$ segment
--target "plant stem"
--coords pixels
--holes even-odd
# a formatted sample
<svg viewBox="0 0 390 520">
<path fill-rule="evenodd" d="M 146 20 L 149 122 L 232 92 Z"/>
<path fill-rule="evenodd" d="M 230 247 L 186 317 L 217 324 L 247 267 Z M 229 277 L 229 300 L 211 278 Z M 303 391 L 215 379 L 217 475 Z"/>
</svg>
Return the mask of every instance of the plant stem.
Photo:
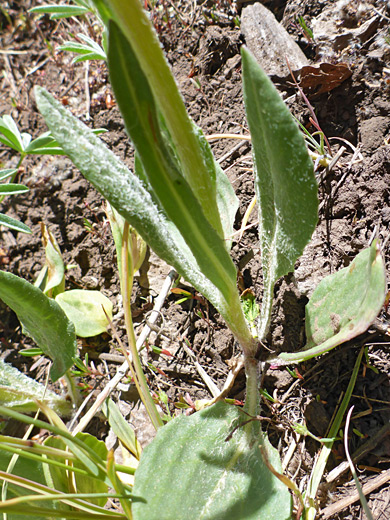
<svg viewBox="0 0 390 520">
<path fill-rule="evenodd" d="M 132 320 L 130 302 L 130 288 L 132 287 L 133 271 L 131 249 L 129 246 L 129 225 L 126 221 L 123 228 L 122 257 L 122 272 L 121 277 L 123 302 L 125 322 L 131 355 L 131 368 L 133 367 L 134 380 L 140 395 L 140 397 L 156 430 L 161 426 L 163 426 L 163 422 L 159 414 L 156 406 L 149 391 L 146 379 L 142 367 L 136 344 L 136 340 Z"/>
<path fill-rule="evenodd" d="M 248 414 L 254 417 L 258 415 L 259 411 L 259 392 L 258 365 L 258 361 L 252 356 L 246 356 L 244 352 L 244 357 L 246 380 L 246 392 L 245 409 Z"/>
</svg>

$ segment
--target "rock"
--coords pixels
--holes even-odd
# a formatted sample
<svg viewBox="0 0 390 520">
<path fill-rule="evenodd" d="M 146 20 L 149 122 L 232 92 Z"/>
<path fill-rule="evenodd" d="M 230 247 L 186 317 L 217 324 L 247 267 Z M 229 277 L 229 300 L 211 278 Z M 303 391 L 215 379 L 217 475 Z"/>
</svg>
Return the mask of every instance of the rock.
<svg viewBox="0 0 390 520">
<path fill-rule="evenodd" d="M 368 11 L 357 13 L 355 7 L 348 13 L 348 9 L 350 3 L 343 0 L 339 0 L 336 4 L 329 5 L 324 9 L 318 17 L 312 19 L 311 23 L 318 56 L 323 60 L 329 61 L 335 59 L 341 51 L 349 47 L 359 47 L 373 36 L 377 30 L 380 18 L 377 14 L 368 19 L 365 19 L 371 11 L 371 7 Z"/>
<path fill-rule="evenodd" d="M 309 62 L 300 48 L 286 31 L 279 23 L 271 12 L 263 4 L 257 3 L 243 8 L 241 18 L 241 32 L 245 39 L 248 48 L 268 75 L 273 76 L 277 76 L 283 78 L 289 76 L 289 71 L 286 59 L 288 59 L 291 69 L 294 71 L 300 70 L 303 66 L 309 65 Z"/>
</svg>

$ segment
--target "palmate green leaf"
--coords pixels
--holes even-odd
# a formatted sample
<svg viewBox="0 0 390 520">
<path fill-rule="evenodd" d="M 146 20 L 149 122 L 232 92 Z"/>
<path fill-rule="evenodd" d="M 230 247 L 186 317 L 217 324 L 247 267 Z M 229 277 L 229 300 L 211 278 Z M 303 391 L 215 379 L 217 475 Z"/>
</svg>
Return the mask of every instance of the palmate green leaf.
<svg viewBox="0 0 390 520">
<path fill-rule="evenodd" d="M 21 222 L 13 218 L 6 215 L 0 213 L 0 225 L 3 225 L 7 227 L 16 231 L 21 232 L 28 234 L 32 233 L 31 229 L 28 226 Z"/>
<path fill-rule="evenodd" d="M 25 151 L 28 154 L 36 154 L 64 155 L 63 151 L 50 133 L 51 132 L 45 132 L 35 139 L 31 141 Z"/>
<path fill-rule="evenodd" d="M 255 188 L 259 210 L 259 230 L 264 282 L 264 289 L 259 334 L 260 340 L 267 334 L 271 312 L 274 283 L 282 276 L 294 270 L 295 261 L 299 258 L 310 239 L 318 220 L 318 209 L 317 186 L 313 169 L 313 164 L 308 154 L 304 140 L 290 113 L 270 80 L 247 49 L 243 48 L 242 53 L 244 98 L 248 122 L 252 138 L 255 172 Z"/>
<path fill-rule="evenodd" d="M 17 315 L 23 326 L 25 331 L 54 362 L 49 373 L 54 382 L 65 373 L 73 364 L 73 359 L 76 353 L 76 338 L 73 324 L 68 319 L 58 303 L 44 295 L 40 290 L 24 280 L 10 273 L 0 271 L 0 297 Z"/>
<path fill-rule="evenodd" d="M 247 327 L 244 320 L 234 282 L 228 287 L 219 288 L 204 275 L 191 251 L 173 223 L 169 221 L 157 205 L 140 180 L 128 170 L 114 154 L 84 124 L 79 121 L 46 91 L 36 86 L 35 93 L 38 107 L 53 135 L 66 153 L 87 179 L 136 230 L 151 247 L 157 255 L 171 265 L 214 305 L 231 326 L 232 330 L 239 339 L 247 333 Z"/>
<path fill-rule="evenodd" d="M 296 353 L 284 353 L 278 357 L 285 362 L 296 363 L 320 355 L 366 331 L 378 315 L 384 303 L 386 294 L 386 272 L 384 262 L 376 239 L 371 246 L 359 253 L 349 266 L 323 279 L 314 292 L 306 308 L 306 316 L 305 323 L 307 342 L 304 350 Z"/>
<path fill-rule="evenodd" d="M 28 154 L 45 155 L 64 155 L 64 152 L 51 134 L 50 132 L 45 132 L 35 139 L 31 141 L 24 151 Z M 108 130 L 101 128 L 91 130 L 95 135 L 99 135 L 106 132 Z"/>
<path fill-rule="evenodd" d="M 148 82 L 131 47 L 114 22 L 109 24 L 109 45 L 108 60 L 111 83 L 128 132 L 140 158 L 153 191 L 159 200 L 170 220 L 175 223 L 191 250 L 204 274 L 227 295 L 235 290 L 236 272 L 223 240 L 209 223 L 203 213 L 202 208 L 183 176 L 178 170 L 176 164 L 164 143 L 161 133 L 156 108 Z"/>
<path fill-rule="evenodd" d="M 256 520 L 260 519 L 273 520 L 286 520 L 291 518 L 291 498 L 288 490 L 267 468 L 260 450 L 260 443 L 265 447 L 270 464 L 281 473 L 279 456 L 263 435 L 255 438 L 242 427 L 238 427 L 229 440 L 226 440 L 234 429 L 249 418 L 240 410 L 223 402 L 218 403 L 189 417 L 183 415 L 171 421 L 157 432 L 156 438 L 145 448 L 135 475 L 134 495 L 142 497 L 144 501 L 134 502 L 132 508 L 134 520 L 182 520 L 186 518 L 193 520 Z"/>
<path fill-rule="evenodd" d="M 8 115 L 4 115 L 3 117 L 0 117 L 0 134 L 0 142 L 12 148 L 17 151 L 22 153 L 24 149 L 24 145 L 22 136 L 12 116 Z"/>
<path fill-rule="evenodd" d="M 1 360 L 0 361 L 0 405 L 6 406 L 15 410 L 28 413 L 38 410 L 36 399 L 43 401 L 57 413 L 61 415 L 67 415 L 71 410 L 71 404 L 66 400 L 56 394 L 31 378 L 23 374 L 17 369 Z"/>
<path fill-rule="evenodd" d="M 110 300 L 99 291 L 91 290 L 83 290 L 75 289 L 58 294 L 55 299 L 61 307 L 69 319 L 75 326 L 76 335 L 82 337 L 90 337 L 95 336 L 107 331 L 107 327 L 112 319 L 112 312 L 113 306 Z"/>
<path fill-rule="evenodd" d="M 82 55 L 81 57 L 77 57 L 73 59 L 73 63 L 86 60 L 95 59 L 106 60 L 107 57 L 106 54 L 99 44 L 89 37 L 81 33 L 77 34 L 78 38 L 86 43 L 81 43 L 74 41 L 70 41 L 66 42 L 59 47 L 59 50 L 73 52 Z"/>
</svg>

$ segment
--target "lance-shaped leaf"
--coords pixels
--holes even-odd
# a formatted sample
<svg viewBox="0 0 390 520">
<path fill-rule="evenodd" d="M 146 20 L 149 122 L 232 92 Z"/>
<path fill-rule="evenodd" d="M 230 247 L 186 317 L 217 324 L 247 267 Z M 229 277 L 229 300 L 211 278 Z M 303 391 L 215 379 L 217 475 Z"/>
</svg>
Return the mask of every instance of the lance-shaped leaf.
<svg viewBox="0 0 390 520">
<path fill-rule="evenodd" d="M 28 234 L 31 234 L 32 232 L 28 226 L 17 220 L 13 218 L 6 215 L 0 213 L 0 225 L 3 225 L 11 229 Z"/>
<path fill-rule="evenodd" d="M 143 8 L 142 3 L 138 0 L 93 0 L 104 20 L 106 16 L 113 16 L 136 55 L 148 80 L 150 87 L 159 109 L 163 115 L 178 154 L 185 178 L 199 202 L 207 219 L 222 237 L 222 228 L 216 202 L 216 173 L 214 161 L 209 162 L 209 153 L 204 154 L 204 147 L 197 133 L 193 131 L 193 123 L 188 115 L 182 98 L 161 47 L 158 37 Z"/>
<path fill-rule="evenodd" d="M 108 493 L 108 487 L 102 478 L 101 480 L 85 475 L 81 475 L 76 472 L 74 475 L 74 481 L 68 478 L 69 476 L 64 468 L 52 465 L 43 465 L 43 469 L 47 485 L 51 488 L 63 493 L 71 493 L 75 491 L 74 484 L 78 493 Z M 104 442 L 89 434 L 85 433 L 78 433 L 77 438 L 90 447 L 103 461 L 107 461 L 107 448 Z M 62 438 L 50 436 L 44 442 L 44 446 L 49 446 L 61 450 L 66 450 L 66 444 Z M 87 501 L 102 507 L 106 504 L 107 498 L 102 497 L 98 498 L 88 498 Z M 73 467 L 77 468 L 84 469 L 83 465 L 80 461 L 76 460 L 72 462 Z M 71 507 L 61 504 L 61 510 L 69 511 Z M 48 459 L 56 460 L 56 455 L 46 455 Z M 68 515 L 64 512 L 64 519 Z"/>
<path fill-rule="evenodd" d="M 41 14 L 50 14 L 50 19 L 57 19 L 83 15 L 92 11 L 88 7 L 73 5 L 67 5 L 45 5 L 37 7 L 30 9 L 30 12 Z"/>
<path fill-rule="evenodd" d="M 23 193 L 29 191 L 29 187 L 19 184 L 11 183 L 7 183 L 5 184 L 1 184 L 0 187 L 0 195 L 2 196 L 6 196 Z"/>
<path fill-rule="evenodd" d="M 307 343 L 303 351 L 295 353 L 283 353 L 278 357 L 285 362 L 296 363 L 320 355 L 366 331 L 378 315 L 384 303 L 386 292 L 386 274 L 384 262 L 376 239 L 371 246 L 359 253 L 349 266 L 323 279 L 314 292 L 306 308 L 306 318 L 305 323 Z"/>
<path fill-rule="evenodd" d="M 11 115 L 5 115 L 2 117 L 0 117 L 0 143 L 10 147 L 18 152 L 23 153 L 25 146 L 25 141 L 16 124 Z"/>
<path fill-rule="evenodd" d="M 69 321 L 61 307 L 53 300 L 44 295 L 41 290 L 24 280 L 10 273 L 0 271 L 0 297 L 17 315 L 23 326 L 24 330 L 54 362 L 49 373 L 54 382 L 65 373 L 73 364 L 73 359 L 76 354 L 76 339 L 74 325 Z"/>
<path fill-rule="evenodd" d="M 215 230 L 204 215 L 201 205 L 186 180 L 177 167 L 177 162 L 165 144 L 161 131 L 155 102 L 147 79 L 132 48 L 115 23 L 111 21 L 109 27 L 109 44 L 108 61 L 111 83 L 129 135 L 137 151 L 152 189 L 168 217 L 177 227 L 191 250 L 204 274 L 219 288 L 235 286 L 236 272 L 223 239 Z M 217 203 L 213 202 L 217 210 Z"/>
<path fill-rule="evenodd" d="M 267 334 L 271 312 L 274 283 L 282 276 L 294 270 L 294 265 L 311 237 L 317 222 L 318 214 L 317 184 L 315 179 L 312 162 L 307 151 L 304 139 L 286 106 L 270 80 L 247 49 L 243 48 L 242 53 L 244 98 L 248 122 L 252 138 L 255 173 L 255 188 L 259 210 L 259 230 L 264 282 L 264 288 L 259 335 L 261 339 Z"/>
<path fill-rule="evenodd" d="M 240 410 L 223 402 L 218 403 L 189 417 L 183 415 L 171 421 L 157 432 L 157 436 L 150 445 L 145 448 L 135 475 L 134 495 L 142 497 L 144 501 L 134 502 L 132 508 L 134 520 L 175 520 L 183 517 L 183 513 L 192 520 L 219 520 L 228 519 L 257 520 L 261 518 L 269 520 L 286 520 L 291 518 L 291 498 L 288 490 L 271 472 L 265 464 L 260 448 L 260 443 L 267 453 L 269 462 L 277 471 L 281 473 L 279 456 L 262 434 L 256 438 L 240 425 L 249 418 Z"/>
<path fill-rule="evenodd" d="M 35 87 L 35 94 L 38 107 L 56 140 L 86 178 L 135 229 L 157 254 L 180 273 L 216 307 L 229 324 L 231 329 L 238 339 L 248 340 L 248 330 L 240 305 L 234 281 L 219 287 L 210 281 L 201 270 L 194 256 L 174 224 L 168 220 L 139 179 L 129 171 L 123 163 L 93 134 L 91 130 L 78 120 L 47 92 L 39 87 Z"/>
</svg>

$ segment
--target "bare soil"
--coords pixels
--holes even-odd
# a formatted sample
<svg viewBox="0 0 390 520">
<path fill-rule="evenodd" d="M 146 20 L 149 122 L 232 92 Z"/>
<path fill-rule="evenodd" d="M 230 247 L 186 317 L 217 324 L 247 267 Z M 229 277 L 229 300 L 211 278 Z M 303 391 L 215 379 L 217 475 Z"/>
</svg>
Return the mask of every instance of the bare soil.
<svg viewBox="0 0 390 520">
<path fill-rule="evenodd" d="M 361 1 L 277 0 L 264 2 L 297 43 L 311 64 L 344 64 L 352 74 L 333 89 L 320 92 L 322 84 L 310 84 L 306 92 L 335 155 L 342 145 L 347 149 L 331 171 L 318 168 L 319 194 L 321 205 L 319 225 L 303 258 L 297 263 L 296 275 L 288 275 L 277 283 L 272 324 L 266 347 L 276 352 L 298 350 L 304 346 L 304 306 L 321 278 L 349 264 L 374 236 L 379 237 L 387 267 L 390 253 L 388 230 L 390 219 L 390 68 L 389 4 L 380 0 Z M 375 325 L 365 334 L 319 358 L 298 366 L 296 379 L 285 369 L 267 371 L 262 385 L 276 401 L 264 400 L 262 413 L 271 420 L 263 425 L 283 458 L 292 442 L 298 443 L 286 470 L 304 490 L 320 446 L 316 440 L 296 436 L 292 424 L 305 421 L 313 434 L 324 437 L 347 385 L 360 347 L 367 345 L 370 365 L 363 363 L 351 403 L 354 408 L 349 450 L 353 454 L 371 439 L 371 447 L 357 462 L 362 485 L 381 472 L 390 471 L 390 399 L 389 370 L 388 310 L 384 308 Z M 115 249 L 105 215 L 103 200 L 64 157 L 28 157 L 18 179 L 31 188 L 28 194 L 3 200 L 0 210 L 26 223 L 34 232 L 30 235 L 17 234 L 3 228 L 0 232 L 0 267 L 33 282 L 45 262 L 40 233 L 41 220 L 53 231 L 69 268 L 66 280 L 67 288 L 99 289 L 115 303 L 115 326 L 123 334 L 122 314 L 115 260 Z M 109 131 L 102 137 L 125 163 L 132 165 L 132 150 L 111 93 L 105 65 L 101 62 L 73 65 L 70 54 L 58 51 L 58 46 L 81 29 L 74 20 L 56 21 L 31 15 L 27 9 L 43 3 L 39 0 L 4 1 L 0 13 L 0 46 L 7 51 L 0 55 L 1 79 L 0 115 L 11 114 L 22 130 L 37 136 L 47 129 L 35 106 L 33 85 L 43 85 L 74 113 L 93 127 L 104 127 Z M 243 40 L 239 25 L 241 9 L 252 2 L 211 1 L 181 2 L 159 2 L 151 14 L 190 114 L 205 133 L 243 133 L 247 131 L 242 97 L 240 50 Z M 183 345 L 183 336 L 205 371 L 221 389 L 229 370 L 229 362 L 240 353 L 230 332 L 212 307 L 196 300 L 177 305 L 178 295 L 170 294 L 164 306 L 160 333 L 153 332 L 148 343 L 168 349 L 174 356 L 156 356 L 149 348 L 147 376 L 154 390 L 167 392 L 171 414 L 182 413 L 174 405 L 187 396 L 194 401 L 211 396 Z M 236 218 L 237 231 L 254 194 L 249 143 L 232 152 L 237 142 L 220 139 L 212 145 L 217 158 L 224 158 L 221 163 L 242 202 Z M 21 334 L 17 317 L 0 302 L 1 357 L 39 381 L 45 379 L 46 361 L 21 358 L 19 351 L 32 343 Z M 132 304 L 138 334 L 170 269 L 151 253 L 134 285 Z M 253 225 L 233 247 L 232 254 L 239 271 L 239 289 L 251 289 L 261 302 L 262 280 L 257 228 Z M 115 340 L 108 334 L 79 342 L 81 358 L 87 351 L 96 368 L 96 375 L 85 380 L 89 392 L 98 392 L 116 372 L 118 364 L 103 358 L 108 354 L 117 354 Z M 348 470 L 335 481 L 323 485 L 319 504 L 325 518 L 342 519 L 365 518 L 358 499 L 340 511 L 327 508 L 355 492 Z M 124 382 L 116 396 L 144 444 L 150 440 L 150 429 L 139 408 L 137 395 L 132 385 Z M 275 78 L 278 87 L 294 115 L 313 133 L 309 110 L 290 78 Z M 367 496 L 376 520 L 390 518 L 390 480 Z M 336 443 L 327 468 L 327 473 L 345 460 L 342 441 Z M 17 163 L 17 155 L 0 146 L 1 168 L 12 167 Z M 244 374 L 239 374 L 230 396 L 240 401 L 244 399 Z M 296 17 L 303 16 L 308 26 L 317 29 L 318 39 L 310 40 L 300 28 Z M 90 431 L 103 439 L 107 432 L 102 422 L 96 419 Z M 93 224 L 92 232 L 84 226 L 85 218 Z M 180 287 L 190 289 L 183 279 Z M 249 223 L 257 221 L 254 213 Z"/>
</svg>

